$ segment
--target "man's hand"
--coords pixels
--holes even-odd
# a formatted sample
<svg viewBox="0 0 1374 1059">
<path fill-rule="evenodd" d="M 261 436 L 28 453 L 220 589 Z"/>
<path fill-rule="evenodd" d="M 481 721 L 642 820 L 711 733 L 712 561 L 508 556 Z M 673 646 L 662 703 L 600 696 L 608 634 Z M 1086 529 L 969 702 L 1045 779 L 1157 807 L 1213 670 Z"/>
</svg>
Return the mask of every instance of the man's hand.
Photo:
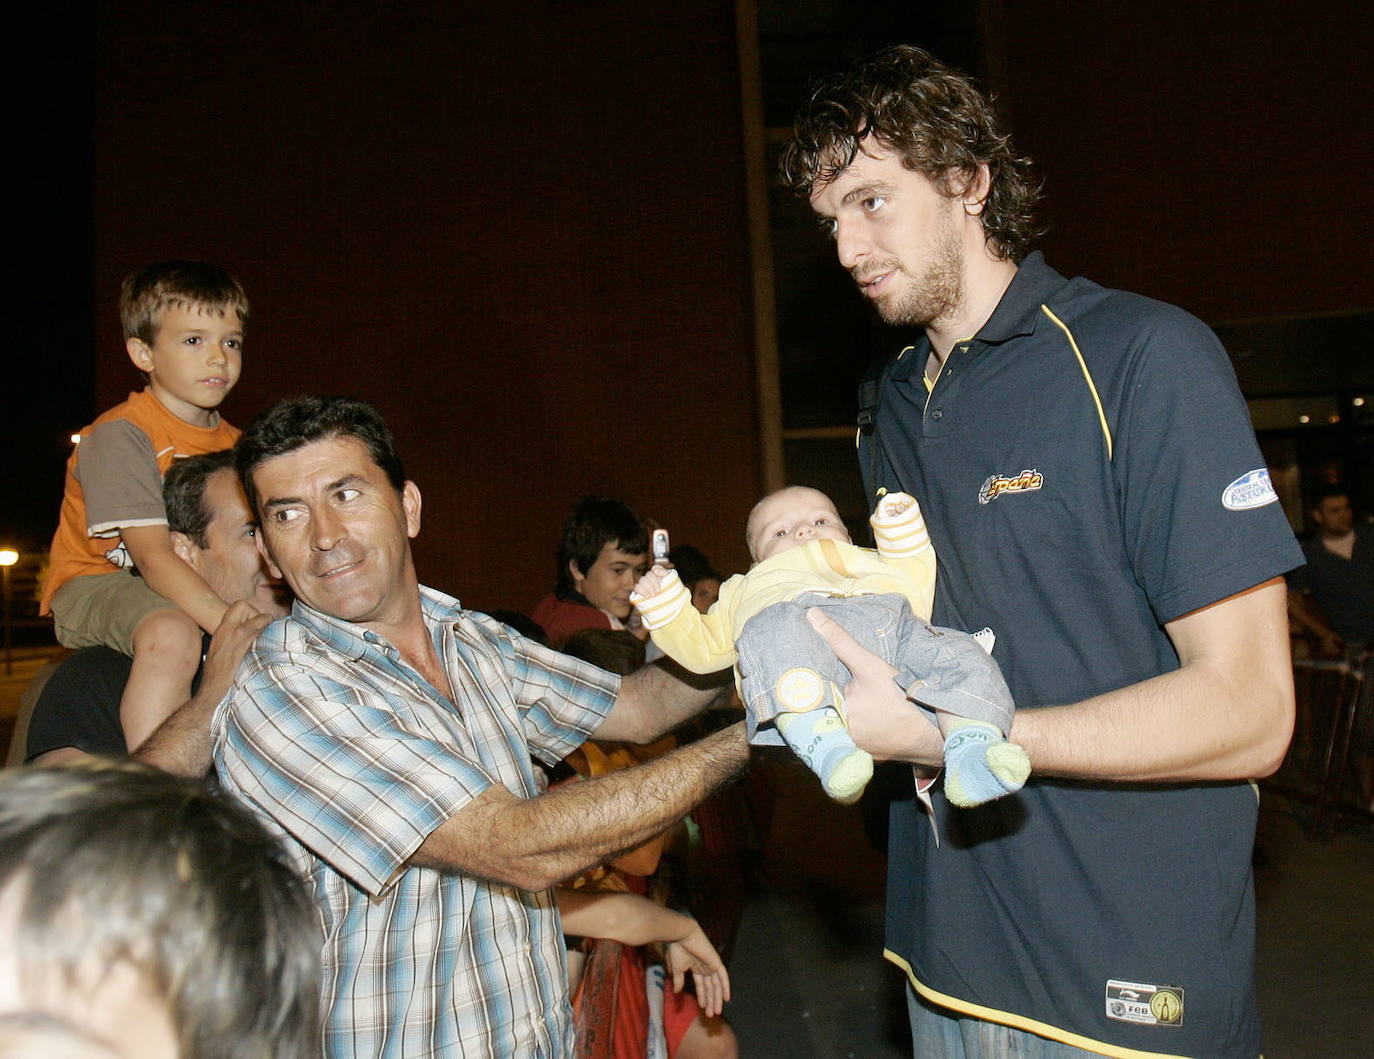
<svg viewBox="0 0 1374 1059">
<path fill-rule="evenodd" d="M 851 681 L 844 691 L 849 732 L 856 744 L 876 757 L 937 765 L 942 763 L 942 740 L 938 729 L 915 704 L 909 702 L 893 678 L 897 671 L 881 658 L 857 643 L 849 633 L 821 611 L 813 608 L 806 612 L 809 621 L 851 673 Z"/>
<path fill-rule="evenodd" d="M 647 572 L 640 578 L 634 587 L 632 595 L 644 599 L 648 599 L 657 595 L 661 590 L 668 571 L 670 567 L 651 566 Z"/>
<path fill-rule="evenodd" d="M 721 1013 L 724 1003 L 730 999 L 730 985 L 728 973 L 719 955 L 696 922 L 692 921 L 691 931 L 684 938 L 666 944 L 664 952 L 665 966 L 672 979 L 672 989 L 681 993 L 687 971 L 692 974 L 697 998 L 704 1015 L 714 1017 Z"/>
<path fill-rule="evenodd" d="M 201 687 L 220 688 L 217 702 L 230 687 L 239 664 L 259 633 L 271 622 L 272 618 L 261 613 L 244 599 L 230 605 L 211 639 L 203 669 Z"/>
</svg>

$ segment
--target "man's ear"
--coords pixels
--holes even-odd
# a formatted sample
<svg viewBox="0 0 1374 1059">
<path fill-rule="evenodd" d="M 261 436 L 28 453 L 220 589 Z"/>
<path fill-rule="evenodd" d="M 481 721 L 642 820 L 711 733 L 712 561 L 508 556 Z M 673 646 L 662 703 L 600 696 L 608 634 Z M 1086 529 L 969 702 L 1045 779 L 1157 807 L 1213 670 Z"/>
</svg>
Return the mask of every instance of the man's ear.
<svg viewBox="0 0 1374 1059">
<path fill-rule="evenodd" d="M 961 173 L 959 183 L 950 182 L 955 195 L 960 201 L 966 214 L 970 216 L 978 216 L 983 212 L 990 189 L 990 169 L 986 163 L 980 163 L 974 173 L 963 179 Z"/>
<path fill-rule="evenodd" d="M 414 539 L 420 531 L 421 521 L 422 498 L 417 485 L 412 481 L 407 480 L 402 489 L 401 496 L 402 504 L 406 517 L 407 536 Z"/>
<path fill-rule="evenodd" d="M 151 348 L 138 337 L 129 337 L 126 342 L 126 350 L 135 367 L 142 372 L 149 372 L 153 366 L 153 360 Z"/>
<path fill-rule="evenodd" d="M 187 535 L 178 531 L 170 531 L 169 535 L 174 553 L 191 567 L 198 570 L 198 559 L 200 550 Z"/>
<path fill-rule="evenodd" d="M 266 544 L 265 535 L 260 524 L 254 538 L 259 554 L 273 578 L 279 581 L 285 580 L 282 572 L 274 562 Z"/>
<path fill-rule="evenodd" d="M 581 591 L 581 586 L 586 576 L 579 568 L 575 559 L 568 561 L 568 570 L 574 585 L 574 589 L 579 592 Z"/>
</svg>

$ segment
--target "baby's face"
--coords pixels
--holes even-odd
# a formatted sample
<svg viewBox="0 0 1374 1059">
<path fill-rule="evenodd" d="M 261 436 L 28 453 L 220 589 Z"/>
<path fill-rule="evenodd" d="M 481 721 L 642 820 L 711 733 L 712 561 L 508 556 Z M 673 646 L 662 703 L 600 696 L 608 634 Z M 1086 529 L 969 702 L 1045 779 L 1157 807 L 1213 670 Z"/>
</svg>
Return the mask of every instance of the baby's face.
<svg viewBox="0 0 1374 1059">
<path fill-rule="evenodd" d="M 802 487 L 791 487 L 770 495 L 756 505 L 748 521 L 747 538 L 753 559 L 757 562 L 815 539 L 829 539 L 850 542 L 850 537 L 832 502 L 825 494 L 813 489 Z"/>
</svg>

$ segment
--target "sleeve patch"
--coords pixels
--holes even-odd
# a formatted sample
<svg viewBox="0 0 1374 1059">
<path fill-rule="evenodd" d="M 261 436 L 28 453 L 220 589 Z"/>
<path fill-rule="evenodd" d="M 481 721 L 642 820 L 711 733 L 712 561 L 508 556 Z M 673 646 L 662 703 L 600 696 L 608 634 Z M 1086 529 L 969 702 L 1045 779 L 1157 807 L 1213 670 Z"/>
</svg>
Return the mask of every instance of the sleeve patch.
<svg viewBox="0 0 1374 1059">
<path fill-rule="evenodd" d="M 1265 468 L 1258 468 L 1247 473 L 1236 479 L 1226 486 L 1222 493 L 1222 504 L 1227 510 L 1240 511 L 1258 508 L 1278 501 L 1278 497 L 1272 485 L 1269 471 Z"/>
</svg>

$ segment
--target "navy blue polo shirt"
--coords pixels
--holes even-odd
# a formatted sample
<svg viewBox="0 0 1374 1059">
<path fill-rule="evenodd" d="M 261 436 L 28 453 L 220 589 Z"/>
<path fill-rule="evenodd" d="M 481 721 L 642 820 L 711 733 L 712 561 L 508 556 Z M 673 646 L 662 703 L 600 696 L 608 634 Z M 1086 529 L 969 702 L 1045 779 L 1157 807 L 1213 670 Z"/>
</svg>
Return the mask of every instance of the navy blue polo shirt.
<svg viewBox="0 0 1374 1059">
<path fill-rule="evenodd" d="M 860 458 L 870 496 L 900 488 L 919 498 L 939 558 L 934 623 L 996 634 L 995 654 L 1019 708 L 1071 703 L 1175 669 L 1179 665 L 1163 624 L 1283 573 L 1303 559 L 1272 489 L 1228 358 L 1210 329 L 1180 309 L 1055 273 L 1038 253 L 1026 258 L 996 310 L 975 338 L 956 344 L 932 388 L 923 380 L 928 344 L 908 348 L 885 373 L 873 436 L 860 439 Z M 918 990 L 946 1006 L 1113 1055 L 1175 1055 L 1254 1059 L 1261 1047 L 1253 991 L 1253 900 L 1249 867 L 1258 800 L 1250 784 L 1105 785 L 1034 778 L 1021 793 L 969 811 L 935 799 L 940 846 L 915 801 L 894 805 L 888 892 L 888 955 L 908 969 Z"/>
</svg>

